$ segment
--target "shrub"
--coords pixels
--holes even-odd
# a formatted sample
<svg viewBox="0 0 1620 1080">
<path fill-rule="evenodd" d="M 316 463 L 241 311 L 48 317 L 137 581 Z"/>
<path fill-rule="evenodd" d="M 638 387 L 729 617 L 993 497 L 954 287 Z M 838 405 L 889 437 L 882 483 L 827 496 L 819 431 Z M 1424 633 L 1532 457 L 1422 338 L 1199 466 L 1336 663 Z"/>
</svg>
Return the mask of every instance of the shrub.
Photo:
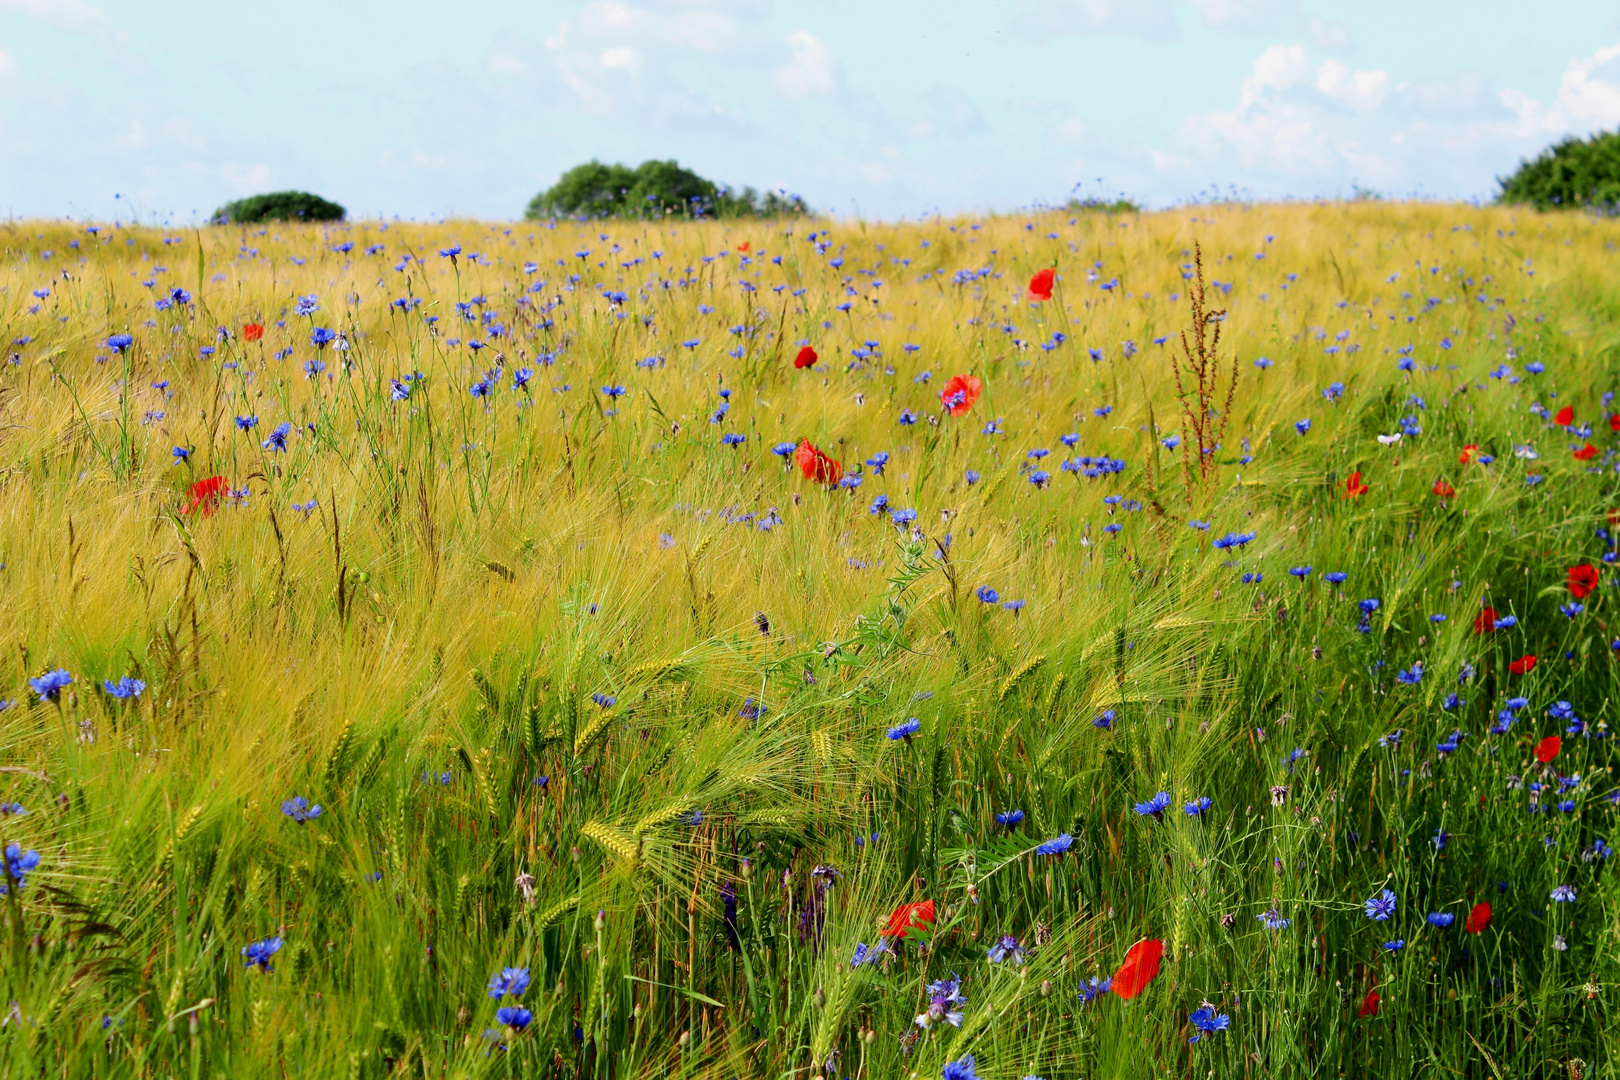
<svg viewBox="0 0 1620 1080">
<path fill-rule="evenodd" d="M 773 192 L 761 196 L 753 188 L 732 191 L 679 165 L 675 160 L 648 160 L 635 168 L 593 160 L 566 171 L 553 187 L 535 196 L 524 213 L 530 219 L 558 216 L 641 218 L 673 216 L 688 217 L 780 217 L 807 215 L 810 210 L 799 196 Z"/>
<path fill-rule="evenodd" d="M 1599 133 L 1587 139 L 1567 138 L 1544 151 L 1533 160 L 1523 161 L 1511 176 L 1497 179 L 1501 189 L 1498 199 L 1500 203 L 1529 204 L 1540 210 L 1576 207 L 1597 207 L 1611 211 L 1620 206 L 1620 131 Z"/>
<path fill-rule="evenodd" d="M 216 211 L 211 220 L 216 224 L 238 223 L 245 224 L 273 221 L 338 221 L 343 219 L 346 212 L 344 207 L 307 192 L 286 191 L 257 195 L 227 203 Z"/>
</svg>

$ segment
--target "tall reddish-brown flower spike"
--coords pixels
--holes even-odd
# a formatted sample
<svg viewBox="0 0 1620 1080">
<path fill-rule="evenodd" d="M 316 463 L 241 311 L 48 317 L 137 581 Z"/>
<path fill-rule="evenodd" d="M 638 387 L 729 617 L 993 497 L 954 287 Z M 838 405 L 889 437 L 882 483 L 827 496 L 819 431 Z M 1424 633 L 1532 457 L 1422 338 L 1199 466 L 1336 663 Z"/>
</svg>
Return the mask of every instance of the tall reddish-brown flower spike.
<svg viewBox="0 0 1620 1080">
<path fill-rule="evenodd" d="M 798 352 L 794 360 L 795 369 L 804 369 L 812 367 L 819 358 L 817 353 L 810 345 L 804 345 Z"/>
<path fill-rule="evenodd" d="M 807 439 L 802 439 L 795 452 L 795 459 L 806 479 L 829 485 L 837 484 L 842 475 L 840 463 L 831 459 L 818 449 Z"/>
<path fill-rule="evenodd" d="M 882 936 L 905 939 L 911 931 L 925 932 L 932 929 L 936 916 L 934 900 L 902 904 L 892 913 Z"/>
<path fill-rule="evenodd" d="M 1026 298 L 1033 302 L 1049 301 L 1052 297 L 1056 269 L 1048 268 L 1038 271 L 1029 282 Z"/>
<path fill-rule="evenodd" d="M 1369 990 L 1359 1007 L 1357 1015 L 1362 1018 L 1376 1017 L 1382 1000 L 1376 990 Z"/>
<path fill-rule="evenodd" d="M 1345 491 L 1347 499 L 1358 497 L 1369 491 L 1370 487 L 1361 481 L 1361 472 L 1357 470 L 1348 476 Z"/>
<path fill-rule="evenodd" d="M 262 339 L 264 331 L 264 325 L 256 323 L 249 323 L 244 325 L 243 330 L 243 338 L 247 341 L 258 341 Z"/>
<path fill-rule="evenodd" d="M 1442 498 L 1452 498 L 1455 494 L 1455 489 L 1442 478 L 1436 480 L 1432 490 L 1434 494 Z"/>
<path fill-rule="evenodd" d="M 1479 457 L 1479 449 L 1478 444 L 1468 444 L 1463 447 L 1458 459 L 1460 464 L 1468 464 L 1474 462 Z"/>
<path fill-rule="evenodd" d="M 1583 564 L 1567 569 L 1567 586 L 1573 598 L 1582 600 L 1596 589 L 1601 575 L 1601 569 L 1590 564 Z"/>
<path fill-rule="evenodd" d="M 1526 654 L 1519 659 L 1510 663 L 1509 668 L 1510 673 L 1517 675 L 1526 674 L 1533 670 L 1537 663 L 1537 659 L 1534 655 Z"/>
<path fill-rule="evenodd" d="M 1137 943 L 1129 950 L 1123 963 L 1112 980 L 1112 991 L 1116 996 L 1129 1000 L 1139 995 L 1158 974 L 1163 950 L 1163 942 L 1157 939 L 1147 939 Z"/>
<path fill-rule="evenodd" d="M 1572 422 L 1574 418 L 1574 411 L 1572 406 L 1566 406 L 1560 409 L 1554 418 L 1555 422 L 1561 426 L 1569 426 Z"/>
<path fill-rule="evenodd" d="M 1478 935 L 1491 925 L 1493 914 L 1490 904 L 1486 902 L 1481 902 L 1473 907 L 1466 921 L 1465 927 L 1466 933 Z"/>
<path fill-rule="evenodd" d="M 1536 759 L 1543 764 L 1550 764 L 1557 757 L 1561 750 L 1561 738 L 1555 734 L 1544 738 L 1539 741 L 1534 752 Z"/>
<path fill-rule="evenodd" d="M 1478 614 L 1474 623 L 1475 634 L 1482 634 L 1494 631 L 1496 627 L 1497 612 L 1493 607 L 1485 606 Z"/>
<path fill-rule="evenodd" d="M 941 400 L 950 416 L 958 416 L 966 413 L 979 398 L 982 392 L 982 382 L 978 377 L 971 375 L 955 375 L 942 386 Z"/>
<path fill-rule="evenodd" d="M 1585 461 L 1591 460 L 1598 456 L 1599 450 L 1589 442 L 1580 449 L 1573 451 L 1572 455 L 1576 460 Z"/>
<path fill-rule="evenodd" d="M 204 517 L 210 516 L 221 500 L 229 493 L 229 482 L 222 476 L 215 476 L 193 482 L 190 488 L 191 501 L 183 511 L 188 515 L 200 509 Z"/>
</svg>

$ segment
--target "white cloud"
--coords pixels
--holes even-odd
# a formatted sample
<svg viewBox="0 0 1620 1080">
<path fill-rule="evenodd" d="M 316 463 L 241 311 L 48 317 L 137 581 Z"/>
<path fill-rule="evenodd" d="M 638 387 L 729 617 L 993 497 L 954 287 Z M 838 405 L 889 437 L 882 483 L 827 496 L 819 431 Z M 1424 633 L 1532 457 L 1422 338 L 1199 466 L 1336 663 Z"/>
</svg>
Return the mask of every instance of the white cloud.
<svg viewBox="0 0 1620 1080">
<path fill-rule="evenodd" d="M 10 77 L 16 73 L 16 64 L 10 54 L 6 53 L 0 52 L 0 78 Z"/>
<path fill-rule="evenodd" d="M 1519 116 L 1521 132 L 1526 135 L 1588 134 L 1620 125 L 1620 44 L 1597 50 L 1591 57 L 1569 61 L 1562 78 L 1559 89 L 1551 105 L 1545 106 L 1516 89 L 1503 90 L 1500 96 L 1503 103 Z"/>
<path fill-rule="evenodd" d="M 1385 71 L 1375 70 L 1351 72 L 1347 66 L 1335 59 L 1321 64 L 1317 74 L 1316 87 L 1329 97 L 1359 109 L 1375 109 L 1384 99 L 1389 89 L 1389 76 Z"/>
<path fill-rule="evenodd" d="M 798 30 L 789 35 L 788 44 L 792 54 L 792 60 L 773 74 L 772 83 L 779 91 L 790 99 L 797 99 L 809 96 L 831 97 L 838 93 L 840 85 L 834 60 L 829 50 L 817 37 L 805 30 Z"/>
</svg>

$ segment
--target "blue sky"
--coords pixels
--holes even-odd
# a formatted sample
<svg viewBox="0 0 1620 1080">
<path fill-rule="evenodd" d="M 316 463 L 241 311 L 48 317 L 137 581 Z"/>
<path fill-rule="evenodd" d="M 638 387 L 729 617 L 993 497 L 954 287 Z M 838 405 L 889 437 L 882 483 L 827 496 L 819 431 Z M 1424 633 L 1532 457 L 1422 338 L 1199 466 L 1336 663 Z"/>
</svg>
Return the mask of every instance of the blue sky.
<svg viewBox="0 0 1620 1080">
<path fill-rule="evenodd" d="M 241 194 L 294 187 L 313 190 L 367 216 L 512 218 L 565 168 L 592 157 L 629 163 L 670 156 L 719 181 L 795 191 L 824 211 L 875 218 L 1017 208 L 1083 194 L 1122 192 L 1156 207 L 1231 189 L 1258 198 L 1346 195 L 1358 184 L 1401 196 L 1489 197 L 1496 177 L 1556 138 L 1620 126 L 1620 10 L 1613 2 L 1507 3 L 1497 0 L 1312 3 L 1307 0 L 796 0 L 654 0 L 395 2 L 0 0 L 0 213 L 186 222 Z"/>
</svg>

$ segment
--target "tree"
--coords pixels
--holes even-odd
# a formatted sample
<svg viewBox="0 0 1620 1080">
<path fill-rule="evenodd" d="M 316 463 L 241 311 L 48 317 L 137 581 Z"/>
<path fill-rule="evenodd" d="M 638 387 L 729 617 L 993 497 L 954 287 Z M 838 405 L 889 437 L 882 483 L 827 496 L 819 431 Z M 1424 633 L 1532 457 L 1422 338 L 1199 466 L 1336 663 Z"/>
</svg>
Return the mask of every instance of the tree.
<svg viewBox="0 0 1620 1080">
<path fill-rule="evenodd" d="M 1497 179 L 1501 189 L 1497 202 L 1511 204 L 1529 204 L 1540 210 L 1581 207 L 1595 207 L 1613 211 L 1620 207 L 1620 131 L 1599 133 L 1587 139 L 1567 138 L 1544 151 L 1532 161 L 1522 161 L 1512 176 Z"/>
<path fill-rule="evenodd" d="M 769 192 L 762 199 L 752 187 L 735 192 L 680 166 L 676 160 L 648 160 L 633 170 L 621 164 L 605 164 L 594 160 L 566 171 L 553 187 L 537 195 L 528 205 L 525 216 L 531 219 L 559 216 L 638 218 L 689 217 L 795 217 L 811 213 L 800 196 Z"/>
<path fill-rule="evenodd" d="M 269 221 L 341 221 L 347 212 L 342 206 L 306 192 L 296 191 L 284 191 L 253 196 L 227 203 L 216 211 L 210 220 L 216 224 L 248 224 Z"/>
</svg>

